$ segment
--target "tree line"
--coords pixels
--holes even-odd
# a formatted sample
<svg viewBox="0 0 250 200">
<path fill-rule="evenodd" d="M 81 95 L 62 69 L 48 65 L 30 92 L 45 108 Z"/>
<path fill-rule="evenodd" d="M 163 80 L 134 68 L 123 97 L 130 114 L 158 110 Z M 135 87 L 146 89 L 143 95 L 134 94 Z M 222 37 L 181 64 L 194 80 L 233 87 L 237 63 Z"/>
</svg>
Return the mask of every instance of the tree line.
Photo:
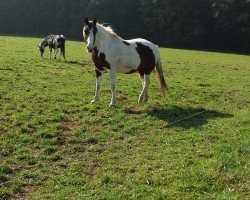
<svg viewBox="0 0 250 200">
<path fill-rule="evenodd" d="M 250 50 L 250 0 L 75 0 L 71 1 L 67 0 L 0 0 L 0 34 L 4 34 L 38 36 L 44 36 L 51 33 L 60 34 L 64 34 L 67 39 L 82 40 L 82 29 L 85 17 L 93 18 L 96 17 L 100 23 L 106 23 L 113 26 L 118 35 L 126 39 L 138 37 L 142 37 L 164 47 L 212 50 L 231 52 L 236 52 L 249 54 Z"/>
</svg>

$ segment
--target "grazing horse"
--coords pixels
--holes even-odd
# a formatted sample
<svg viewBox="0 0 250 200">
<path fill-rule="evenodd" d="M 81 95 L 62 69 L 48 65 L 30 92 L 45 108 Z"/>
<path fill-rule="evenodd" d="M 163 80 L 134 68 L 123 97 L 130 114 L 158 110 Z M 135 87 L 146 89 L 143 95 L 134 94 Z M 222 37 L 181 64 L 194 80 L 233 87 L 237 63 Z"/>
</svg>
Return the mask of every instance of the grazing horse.
<svg viewBox="0 0 250 200">
<path fill-rule="evenodd" d="M 103 70 L 108 70 L 110 81 L 111 86 L 112 96 L 111 102 L 109 106 L 111 107 L 116 104 L 116 73 L 131 74 L 129 73 L 138 72 L 142 81 L 143 88 L 139 98 L 138 102 L 148 102 L 148 88 L 150 81 L 150 75 L 156 65 L 156 69 L 161 89 L 163 96 L 165 96 L 167 86 L 165 81 L 161 64 L 159 48 L 152 43 L 144 39 L 140 39 L 124 40 L 115 33 L 110 27 L 106 27 L 98 23 L 96 19 L 89 21 L 88 18 L 85 18 L 85 22 L 83 30 L 83 35 L 84 41 L 87 45 L 87 50 L 92 53 L 92 59 L 94 63 L 95 67 L 96 79 L 96 90 L 94 98 L 91 103 L 94 103 L 98 101 L 100 97 L 100 90 Z"/>
<path fill-rule="evenodd" d="M 60 49 L 60 54 L 59 61 L 61 57 L 62 54 L 65 60 L 65 41 L 66 41 L 64 36 L 62 35 L 51 35 L 53 34 L 49 35 L 45 38 L 43 40 L 38 46 L 38 49 L 40 53 L 40 54 L 42 58 L 45 50 L 45 47 L 49 46 L 50 54 L 50 60 L 51 58 L 52 49 L 54 49 L 54 59 L 56 59 L 56 56 L 58 52 L 58 49 Z"/>
</svg>

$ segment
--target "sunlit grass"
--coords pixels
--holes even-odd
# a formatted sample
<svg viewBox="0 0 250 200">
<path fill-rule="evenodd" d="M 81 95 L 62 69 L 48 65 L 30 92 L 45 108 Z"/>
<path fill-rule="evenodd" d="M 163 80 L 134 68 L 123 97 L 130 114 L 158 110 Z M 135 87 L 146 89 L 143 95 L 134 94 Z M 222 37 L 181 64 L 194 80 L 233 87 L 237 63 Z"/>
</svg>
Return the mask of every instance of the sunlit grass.
<svg viewBox="0 0 250 200">
<path fill-rule="evenodd" d="M 101 101 L 94 105 L 90 104 L 94 94 L 95 84 L 95 75 L 92 63 L 83 43 L 66 41 L 66 62 L 62 61 L 48 60 L 48 50 L 43 58 L 39 57 L 37 45 L 42 39 L 30 38 L 0 37 L 0 181 L 0 199 L 16 198 L 39 199 L 199 199 L 249 199 L 249 94 L 250 56 L 170 49 L 160 49 L 166 78 L 170 91 L 166 99 L 162 99 L 154 74 L 152 74 L 148 104 L 139 105 L 137 99 L 141 90 L 141 83 L 137 74 L 117 76 L 117 86 L 118 104 L 114 109 L 107 108 L 111 97 L 108 75 L 104 73 Z"/>
</svg>

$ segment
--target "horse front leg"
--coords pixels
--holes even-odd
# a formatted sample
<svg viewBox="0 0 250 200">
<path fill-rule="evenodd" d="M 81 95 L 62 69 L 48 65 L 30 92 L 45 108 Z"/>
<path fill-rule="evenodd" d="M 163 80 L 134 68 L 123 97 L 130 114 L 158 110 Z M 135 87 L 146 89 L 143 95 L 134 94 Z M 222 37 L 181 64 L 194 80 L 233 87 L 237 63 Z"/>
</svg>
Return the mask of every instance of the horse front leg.
<svg viewBox="0 0 250 200">
<path fill-rule="evenodd" d="M 51 59 L 52 49 L 53 48 L 49 47 L 49 52 L 50 50 L 49 55 L 50 60 Z"/>
<path fill-rule="evenodd" d="M 112 69 L 110 70 L 109 71 L 109 75 L 111 88 L 112 96 L 111 103 L 110 101 L 109 107 L 114 107 L 116 103 L 116 71 Z"/>
<path fill-rule="evenodd" d="M 96 89 L 94 99 L 90 102 L 93 103 L 97 103 L 95 102 L 99 101 L 100 97 L 100 93 L 102 78 L 102 73 L 97 69 L 95 69 L 96 77 Z"/>
</svg>

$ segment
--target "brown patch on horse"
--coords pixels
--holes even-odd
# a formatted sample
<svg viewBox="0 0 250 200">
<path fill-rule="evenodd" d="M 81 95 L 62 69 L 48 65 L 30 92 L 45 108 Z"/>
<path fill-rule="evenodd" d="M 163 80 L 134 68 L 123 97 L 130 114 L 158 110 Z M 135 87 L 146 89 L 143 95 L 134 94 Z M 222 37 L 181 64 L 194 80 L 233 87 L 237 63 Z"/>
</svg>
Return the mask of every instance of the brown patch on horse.
<svg viewBox="0 0 250 200">
<path fill-rule="evenodd" d="M 123 40 L 123 42 L 125 45 L 130 46 L 130 42 L 129 44 L 128 42 Z"/>
<path fill-rule="evenodd" d="M 137 45 L 136 49 L 139 55 L 141 62 L 138 68 L 138 71 L 141 76 L 145 74 L 147 74 L 147 75 L 151 73 L 155 67 L 155 57 L 153 51 L 150 47 L 144 45 L 138 42 L 135 44 Z"/>
<path fill-rule="evenodd" d="M 96 47 L 92 53 L 92 62 L 93 60 L 95 67 L 100 71 L 105 69 L 103 68 L 110 69 L 110 64 L 106 61 L 106 57 L 104 53 L 100 53 L 99 55 L 99 52 L 97 48 Z"/>
</svg>

